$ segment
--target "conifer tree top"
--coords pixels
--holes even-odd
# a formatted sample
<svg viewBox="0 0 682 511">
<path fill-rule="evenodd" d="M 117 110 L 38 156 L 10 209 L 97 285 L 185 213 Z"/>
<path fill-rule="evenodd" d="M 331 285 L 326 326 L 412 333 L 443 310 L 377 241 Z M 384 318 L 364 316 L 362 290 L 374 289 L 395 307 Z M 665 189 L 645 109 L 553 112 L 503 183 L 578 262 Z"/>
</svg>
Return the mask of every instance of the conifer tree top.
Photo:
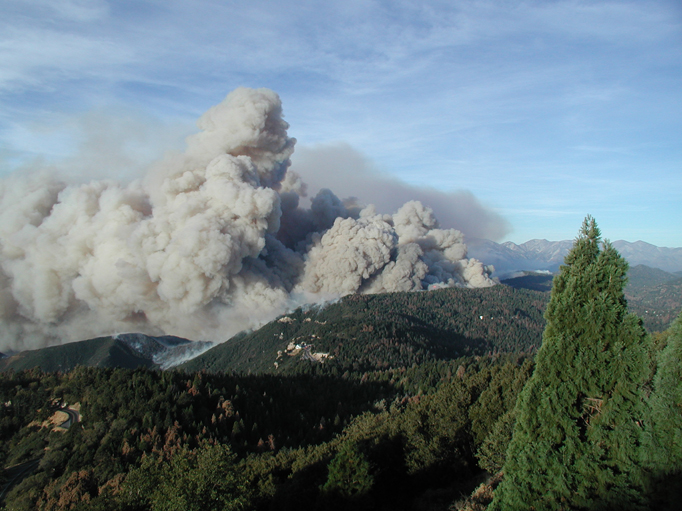
<svg viewBox="0 0 682 511">
<path fill-rule="evenodd" d="M 582 224 L 580 231 L 579 238 L 583 237 L 598 242 L 601 240 L 601 234 L 600 230 L 597 225 L 595 219 L 591 215 L 587 215 Z"/>
<path fill-rule="evenodd" d="M 569 266 L 574 265 L 585 266 L 591 264 L 597 257 L 599 253 L 599 245 L 601 241 L 601 232 L 597 225 L 595 220 L 591 215 L 587 215 L 582 225 L 573 247 L 565 259 L 565 264 Z"/>
<path fill-rule="evenodd" d="M 638 319 L 628 313 L 624 293 L 628 264 L 609 242 L 601 243 L 601 234 L 593 217 L 587 216 L 559 274 L 554 278 L 551 297 L 545 313 L 546 325 L 534 372 L 521 393 L 516 408 L 517 420 L 504 467 L 504 479 L 496 491 L 490 511 L 533 509 L 635 509 L 642 504 L 642 471 L 639 452 L 642 418 L 645 414 L 640 391 L 648 376 L 645 348 L 645 333 Z"/>
</svg>

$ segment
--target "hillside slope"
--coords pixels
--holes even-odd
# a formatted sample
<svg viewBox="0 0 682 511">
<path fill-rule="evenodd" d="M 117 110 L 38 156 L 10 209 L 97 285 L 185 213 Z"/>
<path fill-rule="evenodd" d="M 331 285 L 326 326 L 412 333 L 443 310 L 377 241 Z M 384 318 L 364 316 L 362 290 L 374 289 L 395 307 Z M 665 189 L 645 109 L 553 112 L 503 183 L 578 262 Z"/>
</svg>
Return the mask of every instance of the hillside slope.
<svg viewBox="0 0 682 511">
<path fill-rule="evenodd" d="M 307 366 L 323 363 L 333 370 L 367 371 L 410 366 L 432 360 L 446 360 L 468 355 L 480 355 L 490 352 L 522 352 L 535 350 L 539 347 L 544 326 L 543 312 L 548 298 L 547 294 L 525 290 L 515 290 L 505 285 L 485 289 L 467 289 L 457 288 L 415 293 L 398 293 L 371 295 L 351 295 L 321 308 L 301 308 L 268 324 L 254 332 L 242 334 L 209 350 L 200 356 L 178 367 L 190 371 L 206 370 L 215 372 L 230 371 L 260 373 L 297 371 L 302 361 Z"/>
<path fill-rule="evenodd" d="M 645 328 L 650 332 L 656 332 L 666 330 L 682 309 L 682 279 L 679 275 L 643 265 L 638 265 L 630 268 L 628 275 L 628 281 L 625 292 L 630 312 L 642 318 Z M 503 280 L 503 284 L 519 289 L 530 289 L 540 291 L 551 291 L 552 281 L 553 276 L 528 271 L 514 277 Z"/>
<path fill-rule="evenodd" d="M 153 337 L 140 334 L 122 334 L 114 337 L 103 337 L 35 350 L 28 350 L 0 360 L 0 370 L 14 369 L 16 371 L 38 367 L 45 371 L 68 371 L 77 366 L 102 367 L 115 367 L 131 369 L 138 367 L 168 367 L 174 365 L 174 360 L 185 360 L 191 357 L 194 350 L 203 351 L 210 343 L 197 343 L 181 338 L 170 336 Z"/>
<path fill-rule="evenodd" d="M 628 301 L 630 311 L 642 318 L 645 327 L 652 332 L 666 330 L 682 309 L 682 279 L 677 275 L 639 265 L 630 269 L 628 284 L 625 289 L 625 295 Z"/>
<path fill-rule="evenodd" d="M 37 367 L 45 371 L 67 371 L 79 365 L 99 367 L 113 367 L 132 368 L 140 366 L 150 367 L 154 364 L 150 359 L 144 357 L 121 341 L 108 337 L 104 337 L 36 350 L 28 350 L 4 359 L 0 363 L 2 369 L 13 369 L 17 371 Z"/>
</svg>

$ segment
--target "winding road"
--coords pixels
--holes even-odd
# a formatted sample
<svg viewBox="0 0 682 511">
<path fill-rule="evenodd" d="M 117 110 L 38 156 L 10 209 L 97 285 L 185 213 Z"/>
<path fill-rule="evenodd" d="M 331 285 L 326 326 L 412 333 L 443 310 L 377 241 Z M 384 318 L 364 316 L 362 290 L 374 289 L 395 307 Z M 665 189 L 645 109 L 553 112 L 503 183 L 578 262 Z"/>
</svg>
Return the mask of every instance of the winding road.
<svg viewBox="0 0 682 511">
<path fill-rule="evenodd" d="M 80 422 L 80 415 L 78 411 L 74 409 L 66 407 L 59 410 L 65 413 L 69 416 L 67 420 L 58 426 L 67 429 L 72 425 L 76 423 Z"/>
<path fill-rule="evenodd" d="M 16 485 L 20 483 L 27 477 L 33 473 L 38 467 L 43 456 L 11 467 L 4 468 L 4 475 L 7 482 L 2 487 L 0 491 L 0 506 L 4 503 L 4 499 L 7 493 Z M 58 427 L 67 429 L 76 423 L 80 422 L 80 415 L 77 410 L 66 407 L 59 410 L 67 414 L 68 416 L 67 420 L 60 424 Z"/>
<path fill-rule="evenodd" d="M 39 465 L 42 458 L 38 458 L 10 467 L 4 469 L 4 474 L 7 479 L 7 481 L 0 492 L 0 506 L 4 501 L 5 495 L 17 484 L 30 475 Z"/>
</svg>

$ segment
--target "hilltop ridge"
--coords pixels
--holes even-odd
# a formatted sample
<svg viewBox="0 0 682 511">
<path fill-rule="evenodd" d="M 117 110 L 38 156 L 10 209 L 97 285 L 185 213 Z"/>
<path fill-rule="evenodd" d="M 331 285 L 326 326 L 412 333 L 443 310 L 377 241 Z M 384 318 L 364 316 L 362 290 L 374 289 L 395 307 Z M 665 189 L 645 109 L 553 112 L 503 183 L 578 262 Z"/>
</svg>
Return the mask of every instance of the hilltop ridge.
<svg viewBox="0 0 682 511">
<path fill-rule="evenodd" d="M 396 367 L 407 367 L 425 362 L 504 352 L 509 353 L 534 352 L 540 345 L 544 325 L 543 312 L 548 299 L 547 294 L 528 290 L 516 290 L 507 286 L 499 285 L 491 288 L 479 289 L 453 288 L 421 292 L 410 292 L 369 295 L 350 295 L 322 307 L 300 308 L 273 321 L 253 332 L 242 334 L 209 350 L 179 367 L 188 371 L 206 370 L 213 372 L 229 371 L 263 373 L 297 370 L 299 357 L 291 356 L 296 344 L 314 347 L 308 350 L 311 354 L 318 353 L 324 363 L 340 372 L 377 370 Z"/>
<path fill-rule="evenodd" d="M 134 368 L 141 366 L 150 368 L 155 367 L 168 368 L 201 352 L 211 346 L 211 343 L 193 341 L 173 336 L 163 336 L 155 337 L 137 333 L 107 336 L 34 350 L 28 350 L 0 359 L 0 370 L 12 369 L 18 371 L 39 366 L 43 371 L 68 371 L 78 366 Z"/>
</svg>

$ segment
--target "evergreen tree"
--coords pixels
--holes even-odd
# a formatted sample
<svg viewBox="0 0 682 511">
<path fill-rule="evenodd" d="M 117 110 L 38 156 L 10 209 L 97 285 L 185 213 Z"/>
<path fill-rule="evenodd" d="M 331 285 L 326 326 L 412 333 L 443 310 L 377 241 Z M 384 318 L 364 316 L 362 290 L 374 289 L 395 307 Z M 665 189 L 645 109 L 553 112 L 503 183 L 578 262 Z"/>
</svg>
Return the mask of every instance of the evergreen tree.
<svg viewBox="0 0 682 511">
<path fill-rule="evenodd" d="M 143 459 L 141 467 L 134 469 L 128 474 L 119 497 L 123 507 L 128 510 L 172 511 L 236 511 L 251 508 L 252 495 L 246 484 L 244 473 L 237 463 L 236 457 L 226 445 L 204 443 L 195 450 L 182 447 L 168 459 L 147 456 Z"/>
<path fill-rule="evenodd" d="M 504 467 L 504 480 L 496 491 L 492 510 L 636 509 L 644 507 L 643 486 L 643 470 L 639 460 L 643 418 L 646 414 L 639 390 L 647 376 L 645 334 L 639 319 L 628 313 L 623 291 L 626 281 L 627 263 L 608 242 L 600 246 L 600 232 L 593 218 L 588 216 L 553 285 L 550 302 L 545 314 L 547 322 L 534 373 L 521 393 L 517 405 L 517 420 Z"/>
<path fill-rule="evenodd" d="M 340 447 L 338 452 L 328 465 L 328 477 L 326 482 L 321 489 L 323 493 L 333 494 L 335 493 L 347 499 L 355 499 L 364 495 L 370 490 L 373 484 L 373 478 L 370 472 L 370 465 L 355 443 L 351 442 L 344 442 Z"/>
<path fill-rule="evenodd" d="M 476 454 L 476 456 L 479 462 L 479 466 L 491 474 L 494 474 L 500 471 L 504 465 L 506 457 L 506 450 L 511 440 L 514 424 L 516 419 L 515 410 L 511 410 L 500 417 L 493 427 L 490 433 L 485 439 Z"/>
<path fill-rule="evenodd" d="M 678 509 L 682 498 L 682 314 L 680 314 L 667 332 L 667 344 L 658 355 L 658 364 L 654 382 L 654 390 L 650 398 L 651 408 L 651 435 L 647 438 L 645 454 L 654 479 L 655 502 L 658 509 Z"/>
</svg>

